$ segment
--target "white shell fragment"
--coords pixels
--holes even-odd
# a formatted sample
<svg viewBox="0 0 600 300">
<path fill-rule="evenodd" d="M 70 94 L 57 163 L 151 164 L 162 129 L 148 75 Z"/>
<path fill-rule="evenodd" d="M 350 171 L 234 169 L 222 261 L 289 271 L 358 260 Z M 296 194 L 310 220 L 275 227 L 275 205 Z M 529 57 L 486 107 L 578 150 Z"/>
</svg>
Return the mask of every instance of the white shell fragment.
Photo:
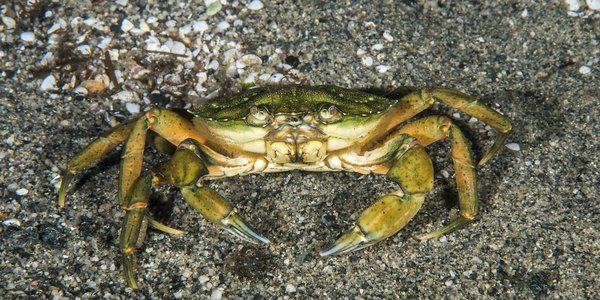
<svg viewBox="0 0 600 300">
<path fill-rule="evenodd" d="M 258 0 L 253 0 L 255 1 L 250 2 L 247 7 L 251 10 L 259 10 L 263 8 L 264 6 L 262 2 Z"/>
<path fill-rule="evenodd" d="M 579 68 L 579 73 L 582 74 L 589 74 L 591 72 L 591 68 L 588 66 L 583 66 Z"/>
<path fill-rule="evenodd" d="M 258 65 L 262 64 L 262 59 L 256 55 L 252 54 L 246 54 L 248 55 L 243 55 L 240 59 L 240 61 L 244 64 L 248 66 L 254 65 Z"/>
<path fill-rule="evenodd" d="M 2 20 L 5 25 L 7 29 L 14 29 L 16 26 L 16 22 L 13 18 L 5 16 L 4 16 L 3 15 Z"/>
<path fill-rule="evenodd" d="M 57 81 L 55 77 L 51 74 L 44 78 L 44 79 L 41 84 L 40 89 L 43 92 L 50 91 L 54 91 L 58 89 L 57 85 Z"/>
<path fill-rule="evenodd" d="M 507 148 L 513 151 L 520 151 L 520 145 L 516 143 L 509 143 L 505 145 Z"/>
<path fill-rule="evenodd" d="M 23 188 L 16 190 L 15 194 L 16 193 L 19 196 L 24 196 L 28 194 L 28 190 L 24 188 Z"/>
<path fill-rule="evenodd" d="M 200 33 L 207 31 L 209 28 L 209 26 L 207 22 L 205 21 L 196 21 L 192 23 L 192 30 L 195 32 L 202 32 Z"/>
<path fill-rule="evenodd" d="M 384 73 L 388 71 L 389 69 L 390 68 L 386 65 L 380 65 L 376 67 L 376 70 L 380 73 Z"/>
<path fill-rule="evenodd" d="M 373 58 L 370 56 L 363 56 L 361 59 L 361 61 L 363 65 L 369 67 L 367 66 L 372 66 L 373 64 Z"/>
<path fill-rule="evenodd" d="M 274 83 L 279 83 L 284 77 L 284 75 L 280 73 L 275 73 L 270 76 L 269 80 Z"/>
<path fill-rule="evenodd" d="M 128 32 L 134 28 L 135 28 L 135 25 L 127 19 L 122 20 L 121 29 L 124 32 Z"/>
<path fill-rule="evenodd" d="M 140 105 L 136 103 L 128 102 L 127 102 L 125 106 L 126 106 L 126 110 L 133 115 L 139 114 L 140 112 Z"/>
<path fill-rule="evenodd" d="M 36 38 L 33 32 L 29 31 L 25 32 L 22 32 L 20 35 L 21 40 L 27 42 L 33 42 L 37 39 Z"/>
<path fill-rule="evenodd" d="M 388 31 L 385 31 L 382 36 L 383 36 L 383 37 L 386 41 L 391 42 L 395 39 L 394 38 Z"/>
<path fill-rule="evenodd" d="M 218 23 L 217 28 L 218 30 L 223 31 L 229 28 L 230 26 L 230 24 L 226 21 L 222 21 Z"/>
<path fill-rule="evenodd" d="M 578 0 L 565 0 L 566 5 L 567 4 L 569 12 L 570 11 L 577 11 L 580 9 L 581 5 L 580 1 Z"/>
</svg>

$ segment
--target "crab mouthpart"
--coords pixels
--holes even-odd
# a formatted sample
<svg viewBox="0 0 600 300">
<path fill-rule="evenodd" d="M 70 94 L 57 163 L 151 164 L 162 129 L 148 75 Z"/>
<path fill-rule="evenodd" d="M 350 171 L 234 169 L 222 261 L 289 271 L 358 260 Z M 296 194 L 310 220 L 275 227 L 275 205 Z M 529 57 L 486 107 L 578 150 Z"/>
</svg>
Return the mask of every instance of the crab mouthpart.
<svg viewBox="0 0 600 300">
<path fill-rule="evenodd" d="M 273 129 L 265 138 L 267 149 L 267 158 L 272 162 L 280 164 L 293 163 L 313 163 L 322 160 L 326 154 L 327 144 L 327 136 L 319 129 L 309 124 L 294 125 L 287 124 L 280 125 Z"/>
</svg>

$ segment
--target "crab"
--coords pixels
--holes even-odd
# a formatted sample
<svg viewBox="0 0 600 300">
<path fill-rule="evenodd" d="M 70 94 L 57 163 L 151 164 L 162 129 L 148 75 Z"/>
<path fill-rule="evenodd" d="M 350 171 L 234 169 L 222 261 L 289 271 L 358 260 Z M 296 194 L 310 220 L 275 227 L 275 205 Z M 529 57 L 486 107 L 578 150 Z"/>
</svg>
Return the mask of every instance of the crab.
<svg viewBox="0 0 600 300">
<path fill-rule="evenodd" d="M 320 251 L 322 257 L 365 248 L 395 234 L 411 220 L 422 206 L 427 192 L 433 188 L 434 169 L 424 147 L 448 137 L 458 192 L 460 215 L 447 225 L 421 237 L 427 239 L 438 237 L 461 228 L 473 221 L 478 211 L 476 168 L 484 164 L 498 152 L 512 128 L 508 118 L 459 90 L 437 88 L 399 89 L 386 97 L 334 86 L 311 86 L 292 85 L 280 87 L 267 87 L 251 89 L 237 95 L 216 100 L 210 104 L 185 110 L 152 108 L 136 118 L 116 126 L 88 145 L 68 162 L 59 191 L 59 205 L 64 206 L 68 186 L 76 174 L 122 143 L 118 197 L 120 206 L 126 211 L 120 234 L 120 245 L 126 282 L 132 289 L 138 287 L 134 269 L 134 252 L 141 246 L 148 226 L 173 234 L 182 234 L 180 230 L 169 227 L 151 218 L 147 213 L 148 199 L 154 186 L 173 185 L 179 188 L 185 200 L 206 219 L 245 241 L 256 244 L 268 244 L 269 240 L 253 229 L 227 200 L 204 184 L 205 180 L 232 176 L 296 170 L 309 171 L 346 171 L 367 174 L 383 174 L 398 185 L 397 189 L 377 200 L 363 212 L 355 223 L 334 242 Z M 442 115 L 431 115 L 406 122 L 438 101 L 483 121 L 500 133 L 491 148 L 475 166 L 466 137 L 450 117 Z M 156 165 L 146 174 L 142 174 L 142 163 L 147 141 L 155 145 L 158 150 L 171 155 L 169 159 Z"/>
</svg>

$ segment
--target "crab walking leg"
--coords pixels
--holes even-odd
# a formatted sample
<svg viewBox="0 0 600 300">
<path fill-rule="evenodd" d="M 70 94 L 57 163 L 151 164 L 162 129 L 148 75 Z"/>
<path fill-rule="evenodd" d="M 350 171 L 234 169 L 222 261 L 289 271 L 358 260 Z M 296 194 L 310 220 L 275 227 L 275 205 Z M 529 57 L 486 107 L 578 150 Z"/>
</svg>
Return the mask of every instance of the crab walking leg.
<svg viewBox="0 0 600 300">
<path fill-rule="evenodd" d="M 269 243 L 269 240 L 257 233 L 237 212 L 225 199 L 214 191 L 206 187 L 194 185 L 205 175 L 209 173 L 206 165 L 200 157 L 198 148 L 193 140 L 187 140 L 182 143 L 169 161 L 159 164 L 156 169 L 154 180 L 155 184 L 172 184 L 180 187 L 185 200 L 206 219 L 236 236 L 244 240 L 255 244 L 262 243 Z"/>
<path fill-rule="evenodd" d="M 64 206 L 66 194 L 70 183 L 76 174 L 113 149 L 127 139 L 135 123 L 134 120 L 116 126 L 104 133 L 98 138 L 89 144 L 69 161 L 63 174 L 61 184 L 59 190 L 59 197 L 58 201 L 60 206 Z"/>
<path fill-rule="evenodd" d="M 137 282 L 134 271 L 134 254 L 136 249 L 140 246 L 144 239 L 147 223 L 144 222 L 150 193 L 152 185 L 152 176 L 148 175 L 139 178 L 133 186 L 131 191 L 131 195 L 128 199 L 127 207 L 125 207 L 126 213 L 121 230 L 120 241 L 125 278 L 129 286 L 135 290 L 137 287 Z"/>
<path fill-rule="evenodd" d="M 267 244 L 271 241 L 259 234 L 238 214 L 236 209 L 231 207 L 229 203 L 221 196 L 211 189 L 201 186 L 199 187 L 195 186 L 193 187 L 186 187 L 182 189 L 182 193 L 186 201 L 205 218 L 230 233 L 248 242 L 255 244 L 263 243 Z"/>
<path fill-rule="evenodd" d="M 424 201 L 426 193 L 433 188 L 433 168 L 431 160 L 421 145 L 416 144 L 401 155 L 385 175 L 399 184 L 400 189 L 381 198 L 363 212 L 354 226 L 347 231 L 334 243 L 320 252 L 321 257 L 348 252 L 364 248 L 395 234 L 411 220 L 421 207 Z"/>
<path fill-rule="evenodd" d="M 443 116 L 430 116 L 415 121 L 399 129 L 398 134 L 407 134 L 418 139 L 421 144 L 425 146 L 448 137 L 451 144 L 451 154 L 455 173 L 459 199 L 460 216 L 447 225 L 429 234 L 419 237 L 422 239 L 426 239 L 438 237 L 449 233 L 459 229 L 472 222 L 478 212 L 478 204 L 477 183 L 473 158 L 466 139 L 461 131 L 457 126 L 453 124 L 450 118 Z"/>
<path fill-rule="evenodd" d="M 401 98 L 398 103 L 393 109 L 397 111 L 393 115 L 386 130 L 390 130 L 424 110 L 436 102 L 441 102 L 447 105 L 455 108 L 467 114 L 477 118 L 500 132 L 493 145 L 478 163 L 478 166 L 482 166 L 496 154 L 507 139 L 508 135 L 512 128 L 512 125 L 506 117 L 485 105 L 475 98 L 469 95 L 459 91 L 451 89 L 431 89 L 425 88 L 413 92 Z"/>
<path fill-rule="evenodd" d="M 133 185 L 138 179 L 141 173 L 144 152 L 146 140 L 146 136 L 149 126 L 148 118 L 142 117 L 136 121 L 123 149 L 121 156 L 119 178 L 118 197 L 121 207 L 126 207 L 129 193 Z"/>
</svg>

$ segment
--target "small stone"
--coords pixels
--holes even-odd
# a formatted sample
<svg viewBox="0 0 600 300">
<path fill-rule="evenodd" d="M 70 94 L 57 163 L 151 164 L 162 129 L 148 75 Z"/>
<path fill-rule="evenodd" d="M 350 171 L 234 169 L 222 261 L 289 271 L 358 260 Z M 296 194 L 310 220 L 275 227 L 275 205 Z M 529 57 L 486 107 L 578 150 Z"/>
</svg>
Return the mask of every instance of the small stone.
<svg viewBox="0 0 600 300">
<path fill-rule="evenodd" d="M 365 55 L 367 53 L 366 50 L 365 50 L 361 48 L 359 48 L 358 50 L 357 48 L 356 54 L 359 56 Z"/>
<path fill-rule="evenodd" d="M 174 28 L 177 24 L 178 23 L 174 20 L 168 20 L 165 24 L 166 26 L 170 28 Z"/>
<path fill-rule="evenodd" d="M 40 89 L 43 92 L 50 91 L 54 91 L 58 89 L 57 85 L 57 81 L 55 77 L 51 74 L 44 78 L 44 79 L 41 84 Z"/>
<path fill-rule="evenodd" d="M 15 28 L 16 26 L 16 22 L 13 18 L 5 16 L 3 16 L 2 19 L 3 23 L 5 24 L 6 28 L 10 30 Z"/>
<path fill-rule="evenodd" d="M 172 53 L 181 54 L 185 54 L 186 52 L 186 46 L 182 42 L 176 41 L 175 41 L 170 48 L 170 50 Z"/>
<path fill-rule="evenodd" d="M 210 298 L 210 300 L 218 300 L 222 299 L 222 297 L 223 291 L 217 288 L 213 290 L 212 290 Z"/>
<path fill-rule="evenodd" d="M 520 145 L 516 143 L 509 143 L 505 145 L 507 148 L 513 151 L 520 151 Z"/>
<path fill-rule="evenodd" d="M 370 56 L 363 56 L 361 60 L 361 61 L 363 65 L 368 67 L 373 65 L 373 58 Z"/>
<path fill-rule="evenodd" d="M 207 31 L 209 28 L 209 26 L 207 22 L 205 21 L 196 21 L 192 23 L 192 30 L 195 32 L 202 32 L 200 33 Z"/>
<path fill-rule="evenodd" d="M 122 20 L 121 29 L 124 32 L 128 32 L 132 29 L 135 28 L 135 25 L 127 19 Z"/>
<path fill-rule="evenodd" d="M 15 193 L 19 196 L 24 196 L 28 194 L 28 190 L 24 188 L 20 188 L 22 189 L 18 189 Z"/>
<path fill-rule="evenodd" d="M 594 10 L 600 10 L 600 0 L 586 0 L 587 5 L 589 9 Z"/>
<path fill-rule="evenodd" d="M 146 21 L 148 24 L 152 24 L 158 22 L 158 18 L 154 16 L 151 16 L 147 18 Z"/>
<path fill-rule="evenodd" d="M 128 0 L 116 0 L 115 3 L 122 6 L 127 6 L 128 2 Z"/>
<path fill-rule="evenodd" d="M 296 292 L 296 288 L 295 286 L 291 284 L 287 284 L 285 288 L 286 292 L 289 293 L 294 293 Z"/>
<path fill-rule="evenodd" d="M 449 178 L 450 174 L 445 170 L 443 170 L 440 172 L 443 177 L 445 178 Z"/>
<path fill-rule="evenodd" d="M 222 21 L 218 23 L 217 28 L 218 30 L 223 31 L 229 28 L 230 26 L 230 24 L 226 21 Z"/>
<path fill-rule="evenodd" d="M 581 7 L 580 0 L 565 0 L 566 3 L 568 7 L 569 12 L 570 11 L 578 11 L 580 8 Z"/>
<path fill-rule="evenodd" d="M 380 44 L 374 44 L 372 47 L 373 50 L 382 50 L 384 47 L 384 45 L 379 43 Z"/>
<path fill-rule="evenodd" d="M 108 47 L 112 40 L 112 38 L 110 37 L 104 37 L 97 46 L 99 48 L 103 50 L 104 50 Z"/>
<path fill-rule="evenodd" d="M 376 70 L 380 73 L 384 73 L 388 71 L 389 69 L 390 68 L 386 65 L 380 65 L 376 67 Z"/>
<path fill-rule="evenodd" d="M 85 89 L 91 94 L 99 94 L 105 91 L 106 87 L 106 86 L 102 81 L 96 80 L 84 80 L 79 86 Z"/>
<path fill-rule="evenodd" d="M 3 221 L 2 224 L 6 226 L 11 226 L 20 227 L 21 225 L 21 224 L 20 220 L 12 218 Z"/>
<path fill-rule="evenodd" d="M 388 31 L 385 31 L 382 36 L 383 36 L 383 37 L 386 41 L 391 42 L 395 39 L 394 38 Z"/>
<path fill-rule="evenodd" d="M 253 0 L 255 1 L 250 2 L 247 7 L 251 10 L 259 10 L 263 8 L 264 6 L 262 2 L 258 0 Z"/>
<path fill-rule="evenodd" d="M 583 66 L 579 68 L 579 73 L 582 74 L 589 74 L 591 72 L 591 68 L 588 66 Z"/>
<path fill-rule="evenodd" d="M 33 32 L 29 31 L 25 32 L 22 32 L 20 35 L 21 40 L 27 42 L 34 42 L 36 39 L 35 35 Z"/>
<path fill-rule="evenodd" d="M 240 61 L 244 64 L 248 66 L 254 65 L 258 65 L 262 64 L 262 59 L 256 55 L 252 54 L 246 54 L 248 55 L 243 55 L 240 59 Z"/>
<path fill-rule="evenodd" d="M 201 275 L 198 279 L 198 282 L 201 284 L 203 284 L 209 281 L 209 277 L 205 275 Z"/>
<path fill-rule="evenodd" d="M 274 83 L 279 83 L 284 77 L 284 75 L 280 73 L 274 73 L 276 74 L 272 74 L 269 78 L 270 81 Z"/>
<path fill-rule="evenodd" d="M 126 109 L 130 114 L 135 115 L 139 114 L 140 110 L 140 105 L 136 103 L 129 102 L 127 103 L 126 104 Z"/>
<path fill-rule="evenodd" d="M 92 53 L 92 48 L 88 45 L 83 45 L 79 46 L 75 49 L 78 51 L 83 55 L 86 56 L 90 56 Z"/>
<path fill-rule="evenodd" d="M 221 5 L 220 1 L 215 1 L 207 5 L 206 14 L 208 16 L 212 16 L 216 14 L 222 9 L 222 3 Z"/>
</svg>

